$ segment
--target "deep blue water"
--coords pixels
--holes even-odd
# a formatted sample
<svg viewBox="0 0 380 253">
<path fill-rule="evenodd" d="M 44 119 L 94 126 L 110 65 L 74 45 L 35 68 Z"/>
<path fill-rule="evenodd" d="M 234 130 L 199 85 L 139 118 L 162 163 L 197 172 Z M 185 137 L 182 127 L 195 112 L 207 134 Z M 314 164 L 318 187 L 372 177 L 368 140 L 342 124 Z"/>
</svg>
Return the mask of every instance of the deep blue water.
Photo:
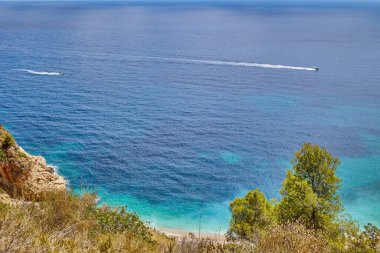
<svg viewBox="0 0 380 253">
<path fill-rule="evenodd" d="M 14 134 L 19 144 L 31 153 L 45 156 L 49 163 L 56 165 L 75 191 L 83 188 L 97 191 L 105 202 L 115 205 L 127 205 L 157 226 L 197 230 L 200 216 L 202 231 L 215 231 L 227 229 L 229 219 L 228 202 L 252 188 L 260 187 L 269 197 L 278 197 L 278 190 L 293 154 L 306 140 L 323 145 L 342 160 L 338 173 L 343 179 L 341 195 L 347 211 L 363 224 L 367 222 L 380 223 L 380 11 L 372 9 L 281 9 L 198 6 L 177 7 L 62 5 L 26 7 L 2 3 L 0 7 L 0 121 Z M 227 62 L 263 63 L 305 67 L 320 66 L 320 71 L 315 71 L 236 66 Z M 64 76 L 30 74 L 20 69 L 51 72 L 65 72 Z M 223 61 L 219 65 L 207 61 Z"/>
</svg>

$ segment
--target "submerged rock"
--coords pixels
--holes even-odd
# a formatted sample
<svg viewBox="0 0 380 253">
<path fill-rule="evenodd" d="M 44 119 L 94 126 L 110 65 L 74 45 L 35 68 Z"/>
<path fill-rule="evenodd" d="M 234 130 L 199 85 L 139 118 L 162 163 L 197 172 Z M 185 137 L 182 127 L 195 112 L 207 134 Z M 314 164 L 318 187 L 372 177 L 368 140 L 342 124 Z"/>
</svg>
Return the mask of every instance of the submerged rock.
<svg viewBox="0 0 380 253">
<path fill-rule="evenodd" d="M 0 188 L 13 198 L 19 198 L 27 200 L 42 200 L 48 192 L 65 191 L 67 183 L 64 178 L 56 173 L 53 167 L 48 165 L 43 157 L 39 156 L 33 156 L 27 153 L 27 152 L 17 145 L 11 134 L 0 125 Z"/>
</svg>

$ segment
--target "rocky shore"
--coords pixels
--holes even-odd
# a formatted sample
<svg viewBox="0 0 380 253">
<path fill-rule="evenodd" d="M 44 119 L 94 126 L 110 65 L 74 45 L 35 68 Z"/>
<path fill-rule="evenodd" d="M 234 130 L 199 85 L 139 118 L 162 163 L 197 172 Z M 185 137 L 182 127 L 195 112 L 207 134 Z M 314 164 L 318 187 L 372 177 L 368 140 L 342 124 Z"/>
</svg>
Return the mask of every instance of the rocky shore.
<svg viewBox="0 0 380 253">
<path fill-rule="evenodd" d="M 37 201 L 42 200 L 48 192 L 65 191 L 67 187 L 67 183 L 63 177 L 57 174 L 53 167 L 47 164 L 44 158 L 40 156 L 33 156 L 28 153 L 18 145 L 12 136 L 4 127 L 0 125 L 0 199 L 4 202 L 11 202 L 17 200 L 32 200 Z"/>
</svg>

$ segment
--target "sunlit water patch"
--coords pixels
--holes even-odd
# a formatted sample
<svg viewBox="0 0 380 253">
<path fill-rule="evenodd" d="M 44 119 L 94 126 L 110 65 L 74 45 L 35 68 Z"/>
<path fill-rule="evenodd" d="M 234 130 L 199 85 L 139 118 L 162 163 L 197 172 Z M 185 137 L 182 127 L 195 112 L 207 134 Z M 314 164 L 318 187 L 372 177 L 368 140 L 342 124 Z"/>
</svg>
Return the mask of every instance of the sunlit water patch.
<svg viewBox="0 0 380 253">
<path fill-rule="evenodd" d="M 237 154 L 229 152 L 222 152 L 220 155 L 221 158 L 226 162 L 230 164 L 237 164 L 241 159 L 241 157 Z"/>
</svg>

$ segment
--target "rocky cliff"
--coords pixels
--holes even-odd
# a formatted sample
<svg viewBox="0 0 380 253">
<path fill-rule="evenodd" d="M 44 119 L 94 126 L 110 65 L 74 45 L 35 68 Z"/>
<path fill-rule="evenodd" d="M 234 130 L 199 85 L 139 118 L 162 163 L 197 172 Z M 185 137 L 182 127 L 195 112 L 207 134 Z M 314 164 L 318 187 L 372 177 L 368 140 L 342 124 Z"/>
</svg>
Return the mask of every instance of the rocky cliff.
<svg viewBox="0 0 380 253">
<path fill-rule="evenodd" d="M 48 166 L 44 158 L 40 156 L 33 156 L 29 154 L 18 145 L 12 136 L 4 127 L 0 125 L 0 193 L 0 199 L 6 200 L 10 197 L 18 199 L 31 200 L 42 200 L 47 193 L 52 192 L 66 190 L 66 182 L 63 177 L 57 174 L 52 166 Z"/>
</svg>

